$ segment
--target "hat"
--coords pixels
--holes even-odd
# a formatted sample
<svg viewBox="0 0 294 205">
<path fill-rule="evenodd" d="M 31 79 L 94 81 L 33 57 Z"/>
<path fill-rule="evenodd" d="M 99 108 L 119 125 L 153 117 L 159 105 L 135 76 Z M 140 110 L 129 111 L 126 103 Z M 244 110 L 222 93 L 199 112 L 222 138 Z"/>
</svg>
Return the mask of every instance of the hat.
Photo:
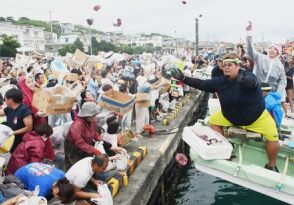
<svg viewBox="0 0 294 205">
<path fill-rule="evenodd" d="M 82 105 L 81 109 L 78 114 L 79 117 L 91 117 L 97 115 L 98 113 L 99 112 L 96 104 L 92 102 L 86 102 Z"/>
<path fill-rule="evenodd" d="M 267 83 L 261 83 L 261 90 L 264 91 L 271 91 L 271 86 Z"/>
<path fill-rule="evenodd" d="M 271 48 L 269 47 L 274 47 L 278 52 L 279 55 L 283 54 L 282 53 L 282 47 L 280 45 L 276 44 L 272 44 L 268 47 Z"/>
</svg>

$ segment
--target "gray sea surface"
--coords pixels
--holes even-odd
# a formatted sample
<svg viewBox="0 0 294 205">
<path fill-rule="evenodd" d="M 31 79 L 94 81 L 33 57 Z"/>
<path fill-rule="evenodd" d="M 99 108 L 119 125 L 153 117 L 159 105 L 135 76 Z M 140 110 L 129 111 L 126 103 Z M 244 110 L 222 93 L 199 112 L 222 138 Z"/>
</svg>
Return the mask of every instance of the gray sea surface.
<svg viewBox="0 0 294 205">
<path fill-rule="evenodd" d="M 184 168 L 179 181 L 174 192 L 174 199 L 170 205 L 285 205 L 288 204 L 280 201 L 256 192 L 234 184 L 199 171 L 197 171 L 192 161 Z"/>
</svg>

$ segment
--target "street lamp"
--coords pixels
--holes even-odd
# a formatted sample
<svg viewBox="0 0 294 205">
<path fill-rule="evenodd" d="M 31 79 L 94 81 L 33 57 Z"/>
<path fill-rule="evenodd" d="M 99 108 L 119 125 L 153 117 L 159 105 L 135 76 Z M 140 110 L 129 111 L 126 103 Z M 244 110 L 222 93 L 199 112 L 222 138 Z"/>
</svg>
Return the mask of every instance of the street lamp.
<svg viewBox="0 0 294 205">
<path fill-rule="evenodd" d="M 198 56 L 199 52 L 199 30 L 198 26 L 199 18 L 203 17 L 202 16 L 202 14 L 201 14 L 195 18 L 195 48 L 196 56 Z"/>
</svg>

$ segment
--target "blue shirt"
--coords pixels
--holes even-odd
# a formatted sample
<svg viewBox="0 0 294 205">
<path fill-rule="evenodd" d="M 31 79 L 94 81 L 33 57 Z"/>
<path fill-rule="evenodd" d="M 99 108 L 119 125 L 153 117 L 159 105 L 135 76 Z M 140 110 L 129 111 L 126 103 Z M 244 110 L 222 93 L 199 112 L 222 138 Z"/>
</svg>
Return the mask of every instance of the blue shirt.
<svg viewBox="0 0 294 205">
<path fill-rule="evenodd" d="M 41 196 L 45 197 L 51 194 L 52 185 L 57 181 L 60 179 L 64 178 L 64 172 L 56 168 L 49 165 L 43 163 L 35 162 L 36 163 L 31 163 L 24 166 L 20 168 L 15 172 L 15 176 L 21 180 L 27 190 L 33 191 L 38 184 L 40 188 L 40 191 L 39 196 Z"/>
</svg>

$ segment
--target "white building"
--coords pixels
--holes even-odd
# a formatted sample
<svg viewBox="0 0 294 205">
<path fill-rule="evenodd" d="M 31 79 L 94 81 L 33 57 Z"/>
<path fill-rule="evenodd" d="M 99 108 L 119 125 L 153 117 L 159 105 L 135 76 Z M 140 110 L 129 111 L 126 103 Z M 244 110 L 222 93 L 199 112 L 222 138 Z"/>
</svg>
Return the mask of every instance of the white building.
<svg viewBox="0 0 294 205">
<path fill-rule="evenodd" d="M 15 37 L 21 45 L 21 47 L 17 50 L 20 52 L 27 52 L 27 53 L 35 51 L 45 51 L 45 41 L 44 28 L 35 27 L 31 26 L 20 25 L 16 25 L 6 22 L 1 22 L 0 25 L 0 35 L 4 34 Z"/>
<path fill-rule="evenodd" d="M 50 32 L 44 31 L 44 35 L 46 44 L 48 44 L 57 43 L 58 39 L 57 35 L 56 33 L 52 33 Z"/>
<path fill-rule="evenodd" d="M 7 22 L 0 22 L 0 35 L 5 34 L 9 36 L 13 36 L 21 45 L 24 45 L 24 37 L 23 33 L 26 31 L 23 29 L 17 28 L 19 27 L 12 26 L 12 24 Z"/>
<path fill-rule="evenodd" d="M 77 34 L 69 34 L 65 35 L 61 35 L 59 39 L 59 43 L 65 44 L 69 44 L 74 43 L 74 42 L 78 37 L 79 39 L 79 35 Z"/>
<path fill-rule="evenodd" d="M 126 38 L 121 42 L 124 44 L 126 44 L 132 47 L 139 46 L 146 47 L 144 46 L 162 47 L 163 45 L 163 41 L 162 36 L 147 36 L 139 34 L 135 34 L 137 35 L 130 35 L 126 36 Z"/>
<path fill-rule="evenodd" d="M 75 28 L 73 24 L 69 23 L 61 23 L 60 26 L 61 26 L 62 34 L 69 34 L 74 32 L 75 30 Z"/>
</svg>

